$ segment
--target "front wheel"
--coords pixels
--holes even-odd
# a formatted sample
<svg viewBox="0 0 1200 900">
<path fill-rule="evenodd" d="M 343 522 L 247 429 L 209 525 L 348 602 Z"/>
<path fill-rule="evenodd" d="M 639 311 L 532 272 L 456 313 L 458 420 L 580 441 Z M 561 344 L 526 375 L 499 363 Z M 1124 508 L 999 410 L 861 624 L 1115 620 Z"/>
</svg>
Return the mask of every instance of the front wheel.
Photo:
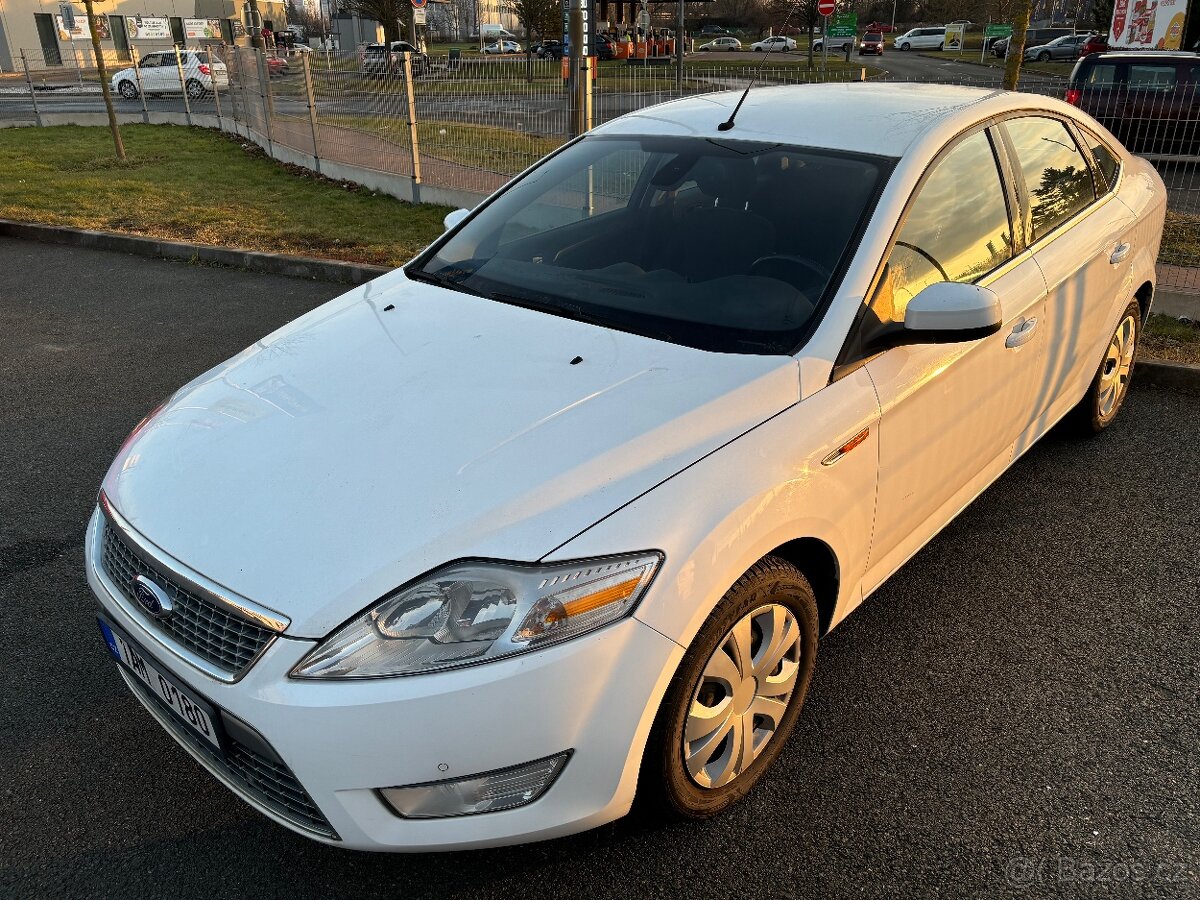
<svg viewBox="0 0 1200 900">
<path fill-rule="evenodd" d="M 1114 421 L 1128 392 L 1135 363 L 1141 324 L 1141 311 L 1137 302 L 1131 302 L 1122 314 L 1120 321 L 1111 337 L 1104 357 L 1085 396 L 1068 416 L 1077 432 L 1087 435 L 1100 433 Z"/>
<path fill-rule="evenodd" d="M 781 559 L 768 556 L 747 571 L 725 595 L 693 641 L 669 687 L 653 727 L 643 763 L 644 784 L 651 802 L 671 816 L 697 820 L 715 817 L 750 791 L 780 754 L 803 705 L 815 664 L 818 634 L 817 604 L 810 584 L 798 569 Z"/>
<path fill-rule="evenodd" d="M 1049 52 L 1044 51 L 1039 53 L 1037 59 L 1040 62 L 1047 62 L 1051 59 Z"/>
<path fill-rule="evenodd" d="M 121 97 L 127 100 L 135 100 L 140 95 L 137 87 L 133 82 L 126 80 L 122 80 L 118 86 L 118 91 Z"/>
<path fill-rule="evenodd" d="M 903 51 L 909 51 L 911 48 L 911 44 L 908 42 L 904 42 L 900 48 Z"/>
</svg>

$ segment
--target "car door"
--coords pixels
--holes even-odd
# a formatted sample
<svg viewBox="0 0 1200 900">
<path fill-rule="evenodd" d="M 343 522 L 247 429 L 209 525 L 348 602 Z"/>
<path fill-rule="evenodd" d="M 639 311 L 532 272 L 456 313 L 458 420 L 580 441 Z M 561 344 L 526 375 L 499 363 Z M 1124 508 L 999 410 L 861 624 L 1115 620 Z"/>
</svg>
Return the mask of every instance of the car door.
<svg viewBox="0 0 1200 900">
<path fill-rule="evenodd" d="M 1044 313 L 1045 285 L 1036 263 L 1024 249 L 1013 220 L 1020 214 L 1016 197 L 1002 173 L 1007 162 L 998 137 L 982 126 L 956 139 L 935 162 L 912 197 L 857 329 L 857 354 L 867 356 L 865 367 L 875 386 L 881 409 L 879 441 L 879 488 L 873 544 L 864 587 L 868 592 L 884 580 L 1008 465 L 1014 441 L 1029 425 L 1034 390 L 1045 363 L 1046 343 L 1040 324 Z M 1003 308 L 1002 330 L 977 341 L 899 346 L 870 356 L 871 332 L 903 320 L 908 302 L 924 287 L 942 281 L 972 282 L 996 291 Z"/>
<path fill-rule="evenodd" d="M 1074 131 L 1059 117 L 1039 115 L 1010 118 L 1001 124 L 1013 158 L 1030 247 L 1047 285 L 1046 328 L 1048 343 L 1048 365 L 1044 381 L 1038 385 L 1036 406 L 1041 418 L 1023 443 L 1022 450 L 1082 397 L 1100 361 L 1116 305 L 1124 306 L 1132 296 L 1132 287 L 1124 293 L 1134 249 L 1125 235 L 1135 222 L 1132 212 L 1106 187 L 1098 193 L 1091 163 L 1079 146 Z"/>
</svg>

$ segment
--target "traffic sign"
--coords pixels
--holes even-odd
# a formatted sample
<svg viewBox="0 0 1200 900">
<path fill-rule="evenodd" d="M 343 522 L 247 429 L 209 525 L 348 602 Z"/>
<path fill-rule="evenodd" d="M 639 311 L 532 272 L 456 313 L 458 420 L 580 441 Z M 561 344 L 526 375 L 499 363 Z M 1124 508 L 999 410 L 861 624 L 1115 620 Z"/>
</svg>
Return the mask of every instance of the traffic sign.
<svg viewBox="0 0 1200 900">
<path fill-rule="evenodd" d="M 984 33 L 985 37 L 1010 37 L 1012 33 L 1012 24 L 989 24 L 985 26 Z"/>
<path fill-rule="evenodd" d="M 411 0 L 411 3 L 414 8 L 419 9 L 423 8 L 427 5 L 427 0 Z"/>
<path fill-rule="evenodd" d="M 856 12 L 838 14 L 834 16 L 826 31 L 827 36 L 831 38 L 840 37 L 854 37 L 857 32 L 857 27 L 858 17 Z"/>
<path fill-rule="evenodd" d="M 827 17 L 833 15 L 836 10 L 836 0 L 818 0 L 817 10 L 820 15 Z"/>
</svg>

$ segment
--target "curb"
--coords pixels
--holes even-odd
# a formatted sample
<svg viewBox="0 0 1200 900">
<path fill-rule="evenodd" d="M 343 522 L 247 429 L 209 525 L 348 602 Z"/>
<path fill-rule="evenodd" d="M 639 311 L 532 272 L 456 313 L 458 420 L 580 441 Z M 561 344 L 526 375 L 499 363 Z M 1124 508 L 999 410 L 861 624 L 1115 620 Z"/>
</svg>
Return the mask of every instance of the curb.
<svg viewBox="0 0 1200 900">
<path fill-rule="evenodd" d="M 207 245 L 131 236 L 94 230 L 76 229 L 62 226 L 40 225 L 0 219 L 0 236 L 132 254 L 143 256 L 220 265 L 268 274 L 354 285 L 363 284 L 391 270 L 383 267 L 304 257 L 231 249 Z"/>
<path fill-rule="evenodd" d="M 1170 362 L 1138 359 L 1135 370 L 1135 382 L 1139 381 L 1143 385 L 1180 393 L 1200 396 L 1200 366 Z"/>
</svg>

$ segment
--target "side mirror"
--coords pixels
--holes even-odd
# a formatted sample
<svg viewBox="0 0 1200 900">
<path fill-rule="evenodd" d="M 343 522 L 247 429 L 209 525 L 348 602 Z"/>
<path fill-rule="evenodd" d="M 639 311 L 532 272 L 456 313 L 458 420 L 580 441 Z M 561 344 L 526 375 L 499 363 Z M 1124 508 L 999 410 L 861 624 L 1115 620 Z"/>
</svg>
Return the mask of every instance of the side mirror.
<svg viewBox="0 0 1200 900">
<path fill-rule="evenodd" d="M 911 300 L 906 308 L 901 343 L 950 343 L 977 340 L 998 332 L 1002 326 L 1002 307 L 996 292 L 971 284 L 952 282 L 939 282 L 926 287 Z"/>
<path fill-rule="evenodd" d="M 454 228 L 459 224 L 470 214 L 469 210 L 460 208 L 449 213 L 445 216 L 443 222 L 445 232 Z"/>
</svg>

